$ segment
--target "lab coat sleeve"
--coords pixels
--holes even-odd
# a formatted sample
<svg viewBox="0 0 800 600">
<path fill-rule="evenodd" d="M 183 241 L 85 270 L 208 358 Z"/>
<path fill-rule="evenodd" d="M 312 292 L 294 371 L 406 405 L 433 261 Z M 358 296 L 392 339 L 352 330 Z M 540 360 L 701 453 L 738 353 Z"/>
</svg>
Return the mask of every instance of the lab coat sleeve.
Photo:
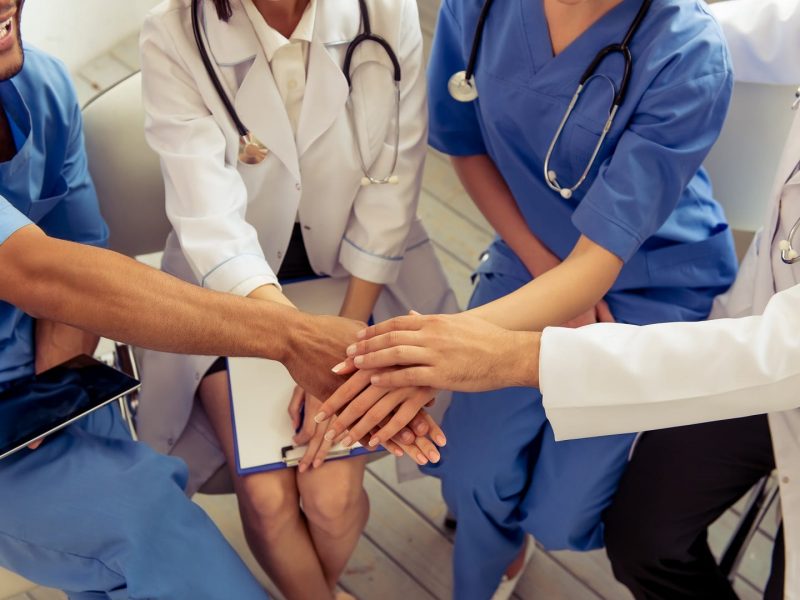
<svg viewBox="0 0 800 600">
<path fill-rule="evenodd" d="M 396 170 L 398 184 L 364 186 L 360 189 L 354 201 L 350 218 L 340 250 L 339 261 L 350 274 L 373 283 L 386 284 L 395 282 L 400 271 L 410 228 L 415 218 L 421 185 L 426 149 L 427 126 L 426 85 L 424 71 L 423 44 L 415 0 L 403 0 L 403 13 L 398 25 L 401 31 L 396 51 L 402 70 L 399 125 L 400 129 L 399 152 Z M 394 146 L 394 130 L 390 126 L 380 157 L 381 167 L 376 167 L 376 174 L 383 175 L 391 165 L 381 159 L 392 158 Z"/>
<path fill-rule="evenodd" d="M 800 284 L 775 295 L 761 316 L 690 323 L 657 324 L 639 327 L 619 324 L 600 324 L 577 329 L 549 328 L 543 332 L 540 356 L 540 384 L 545 411 L 559 440 L 650 430 L 800 408 L 800 309 Z"/>
<path fill-rule="evenodd" d="M 58 91 L 62 108 L 60 117 L 65 121 L 57 125 L 65 128 L 68 132 L 67 144 L 58 184 L 59 189 L 48 191 L 50 195 L 64 195 L 63 199 L 37 224 L 49 236 L 70 241 L 102 247 L 107 246 L 109 234 L 107 226 L 101 215 L 95 188 L 89 173 L 87 156 L 85 150 L 82 115 L 75 92 L 65 67 L 57 62 L 58 71 L 52 74 L 50 82 Z"/>
<path fill-rule="evenodd" d="M 623 132 L 612 155 L 601 164 L 596 178 L 573 214 L 572 222 L 580 232 L 624 261 L 628 261 L 646 240 L 656 233 L 671 215 L 690 181 L 694 177 L 720 133 L 731 97 L 733 82 L 727 55 L 720 37 L 716 44 L 690 43 L 683 53 L 683 59 L 675 61 L 659 73 L 637 106 L 636 111 Z"/>
<path fill-rule="evenodd" d="M 226 138 L 200 95 L 195 81 L 188 67 L 179 55 L 169 33 L 155 15 L 145 21 L 141 36 L 143 98 L 146 115 L 146 135 L 148 142 L 160 157 L 165 181 L 166 212 L 178 237 L 182 250 L 198 281 L 206 288 L 245 296 L 261 285 L 277 284 L 277 277 L 266 261 L 255 230 L 246 220 L 247 192 L 245 185 L 235 166 L 226 162 Z"/>
<path fill-rule="evenodd" d="M 730 0 L 710 5 L 710 10 L 721 24 L 731 52 L 736 81 L 756 83 L 796 85 L 800 80 L 800 0 Z"/>
<path fill-rule="evenodd" d="M 465 46 L 465 38 L 462 27 L 463 15 L 466 3 L 462 2 L 452 8 L 450 0 L 444 0 L 441 5 L 428 68 L 430 120 L 430 145 L 441 152 L 453 156 L 481 155 L 487 153 L 478 119 L 477 111 L 478 101 L 463 103 L 452 98 L 448 89 L 448 81 L 454 73 L 465 70 L 470 49 Z M 468 37 L 471 45 L 472 36 Z"/>
</svg>

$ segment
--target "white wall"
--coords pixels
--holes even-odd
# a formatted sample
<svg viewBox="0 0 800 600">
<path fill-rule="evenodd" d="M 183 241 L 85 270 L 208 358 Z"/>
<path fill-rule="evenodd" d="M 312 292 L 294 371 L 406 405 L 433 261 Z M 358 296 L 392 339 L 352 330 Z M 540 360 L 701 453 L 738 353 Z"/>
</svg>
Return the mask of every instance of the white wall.
<svg viewBox="0 0 800 600">
<path fill-rule="evenodd" d="M 61 58 L 72 69 L 80 66 L 112 46 L 120 40 L 137 31 L 146 12 L 160 0 L 26 0 L 23 13 L 22 32 L 25 40 Z"/>
</svg>

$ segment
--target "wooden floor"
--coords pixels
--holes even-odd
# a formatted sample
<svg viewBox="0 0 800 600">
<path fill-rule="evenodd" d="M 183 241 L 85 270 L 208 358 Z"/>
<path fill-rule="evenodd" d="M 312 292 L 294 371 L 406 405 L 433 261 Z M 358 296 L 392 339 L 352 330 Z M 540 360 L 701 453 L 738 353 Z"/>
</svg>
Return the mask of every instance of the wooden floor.
<svg viewBox="0 0 800 600">
<path fill-rule="evenodd" d="M 452 587 L 451 569 L 452 537 L 442 526 L 446 510 L 440 495 L 437 481 L 427 478 L 402 484 L 397 483 L 392 459 L 382 459 L 369 466 L 365 484 L 371 500 L 372 512 L 364 535 L 341 581 L 341 587 L 363 600 L 417 600 L 450 598 Z M 430 151 L 419 212 L 427 227 L 462 306 L 466 304 L 471 290 L 470 273 L 493 235 L 491 229 L 463 191 L 446 158 Z M 517 590 L 515 598 L 536 600 L 585 599 L 624 600 L 631 597 L 613 578 L 604 552 L 580 553 L 539 551 L 534 557 Z M 77 90 L 84 101 L 139 67 L 136 40 L 131 38 L 76 73 Z M 741 597 L 748 600 L 759 598 L 769 572 L 769 560 L 776 524 L 773 513 L 752 541 L 736 584 Z M 741 504 L 724 515 L 710 533 L 711 546 L 718 552 L 722 549 L 738 519 Z M 429 47 L 437 5 L 436 0 L 419 0 L 423 27 Z M 62 593 L 40 588 L 12 600 L 63 600 Z M 234 499 L 230 496 L 204 500 L 213 503 L 233 521 L 237 519 Z"/>
</svg>

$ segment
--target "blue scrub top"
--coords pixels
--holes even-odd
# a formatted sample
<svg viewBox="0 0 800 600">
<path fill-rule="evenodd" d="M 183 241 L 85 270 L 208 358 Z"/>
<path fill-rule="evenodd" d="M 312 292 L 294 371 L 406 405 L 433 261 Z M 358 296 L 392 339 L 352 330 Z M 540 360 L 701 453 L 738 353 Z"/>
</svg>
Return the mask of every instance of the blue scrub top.
<svg viewBox="0 0 800 600">
<path fill-rule="evenodd" d="M 474 77 L 480 98 L 472 103 L 459 103 L 450 97 L 446 84 L 453 73 L 465 69 L 483 0 L 443 0 L 429 68 L 430 144 L 448 155 L 489 154 L 507 182 L 532 232 L 555 254 L 564 260 L 582 234 L 621 258 L 626 264 L 607 298 L 617 320 L 634 323 L 705 318 L 713 296 L 731 285 L 737 269 L 732 237 L 701 164 L 722 128 L 732 90 L 732 68 L 720 28 L 698 0 L 656 0 L 632 41 L 633 70 L 626 98 L 586 180 L 569 201 L 546 186 L 543 170 L 545 155 L 583 72 L 601 48 L 621 41 L 641 4 L 640 0 L 623 0 L 557 56 L 553 55 L 542 0 L 496 0 L 487 20 Z M 609 81 L 619 84 L 623 59 L 616 55 L 606 59 L 585 90 L 558 143 L 551 164 L 563 186 L 577 182 L 590 157 L 608 115 L 612 97 Z M 493 258 L 481 270 L 501 268 Z"/>
<path fill-rule="evenodd" d="M 89 175 L 84 147 L 81 115 L 76 95 L 63 64 L 38 50 L 26 48 L 23 70 L 12 79 L 0 83 L 0 102 L 9 117 L 18 152 L 11 160 L 0 164 L 0 245 L 20 228 L 34 223 L 51 237 L 100 246 L 107 245 L 108 230 L 100 214 L 95 190 Z M 0 383 L 31 374 L 34 368 L 33 320 L 19 309 L 0 301 Z"/>
</svg>

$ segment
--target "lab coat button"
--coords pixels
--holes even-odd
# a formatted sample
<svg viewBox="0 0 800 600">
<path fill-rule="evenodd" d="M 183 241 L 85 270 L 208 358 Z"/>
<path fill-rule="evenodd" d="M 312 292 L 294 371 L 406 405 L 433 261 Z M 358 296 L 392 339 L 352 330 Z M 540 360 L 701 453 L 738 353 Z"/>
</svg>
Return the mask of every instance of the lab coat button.
<svg viewBox="0 0 800 600">
<path fill-rule="evenodd" d="M 172 438 L 168 438 L 167 443 L 167 444 L 171 449 L 175 444 L 174 439 Z"/>
<path fill-rule="evenodd" d="M 302 187 L 300 183 L 296 183 L 296 187 L 295 185 L 297 191 L 301 191 Z"/>
<path fill-rule="evenodd" d="M 791 483 L 790 482 L 790 478 L 786 476 L 782 477 L 782 483 L 787 484 Z"/>
<path fill-rule="evenodd" d="M 288 83 L 288 88 L 291 90 L 295 89 L 297 86 L 297 81 L 293 79 L 290 79 Z"/>
<path fill-rule="evenodd" d="M 311 227 L 307 225 L 304 225 L 303 228 L 308 231 L 312 230 L 311 229 Z"/>
<path fill-rule="evenodd" d="M 283 252 L 279 251 L 277 253 L 277 257 L 278 259 L 282 259 L 283 257 Z"/>
</svg>

